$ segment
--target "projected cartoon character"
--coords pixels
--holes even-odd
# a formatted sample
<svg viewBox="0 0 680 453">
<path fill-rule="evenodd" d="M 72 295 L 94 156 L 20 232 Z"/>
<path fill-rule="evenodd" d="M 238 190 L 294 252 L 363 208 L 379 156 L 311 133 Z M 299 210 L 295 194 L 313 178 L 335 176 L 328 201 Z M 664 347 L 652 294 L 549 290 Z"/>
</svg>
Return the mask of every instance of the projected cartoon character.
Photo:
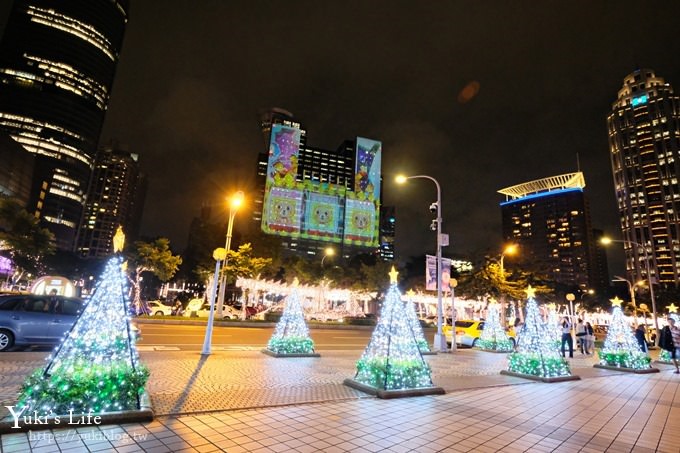
<svg viewBox="0 0 680 453">
<path fill-rule="evenodd" d="M 275 186 L 287 186 L 292 187 L 297 173 L 298 159 L 297 155 L 299 147 L 299 130 L 291 128 L 286 128 L 282 127 L 274 132 L 274 136 L 270 147 L 271 167 L 269 176 L 273 181 Z"/>
<path fill-rule="evenodd" d="M 297 224 L 295 216 L 295 201 L 290 199 L 279 198 L 273 201 L 272 224 L 272 228 L 279 228 L 285 230 L 293 229 Z"/>
<path fill-rule="evenodd" d="M 358 149 L 357 158 L 358 159 L 357 166 L 358 170 L 355 177 L 355 187 L 354 189 L 356 193 L 373 194 L 374 190 L 374 187 L 370 180 L 370 170 L 376 155 L 380 150 L 380 144 L 376 143 L 369 149 L 359 145 Z"/>
</svg>

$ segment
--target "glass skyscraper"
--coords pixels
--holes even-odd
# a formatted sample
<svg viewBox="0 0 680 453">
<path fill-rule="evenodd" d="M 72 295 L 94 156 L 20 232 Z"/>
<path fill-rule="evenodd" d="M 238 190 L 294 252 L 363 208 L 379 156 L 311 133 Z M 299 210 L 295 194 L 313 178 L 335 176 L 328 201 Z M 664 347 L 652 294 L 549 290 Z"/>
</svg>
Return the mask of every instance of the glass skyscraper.
<svg viewBox="0 0 680 453">
<path fill-rule="evenodd" d="M 680 100 L 668 83 L 649 69 L 639 69 L 627 76 L 607 119 L 611 164 L 625 250 L 627 271 L 630 279 L 647 279 L 647 266 L 651 275 L 651 280 L 663 286 L 677 286 L 680 281 L 680 186 L 677 181 L 680 176 Z"/>
<path fill-rule="evenodd" d="M 101 130 L 108 103 L 128 17 L 128 0 L 14 0 L 0 46 L 0 128 L 37 157 L 28 209 L 55 235 L 58 249 L 73 251 Z"/>
</svg>

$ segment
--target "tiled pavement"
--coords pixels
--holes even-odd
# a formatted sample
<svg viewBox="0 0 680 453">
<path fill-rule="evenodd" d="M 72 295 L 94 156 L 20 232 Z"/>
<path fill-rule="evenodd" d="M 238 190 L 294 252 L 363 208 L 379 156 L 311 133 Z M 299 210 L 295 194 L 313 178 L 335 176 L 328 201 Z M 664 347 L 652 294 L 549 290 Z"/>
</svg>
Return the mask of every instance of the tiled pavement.
<svg viewBox="0 0 680 453">
<path fill-rule="evenodd" d="M 577 356 L 572 362 L 573 372 L 583 377 L 580 381 L 546 384 L 498 375 L 505 366 L 505 355 L 468 350 L 426 357 L 433 369 L 435 384 L 446 388 L 447 395 L 381 401 L 341 385 L 342 379 L 353 376 L 360 351 L 324 351 L 320 359 L 277 359 L 252 351 L 217 351 L 205 360 L 196 352 L 142 352 L 142 359 L 152 371 L 149 389 L 158 418 L 152 423 L 102 426 L 2 435 L 0 452 L 117 451 L 229 451 L 322 451 L 327 452 L 398 451 L 546 452 L 550 451 L 579 452 L 680 452 L 680 378 L 666 365 L 660 365 L 661 374 L 634 375 L 591 368 L 595 359 Z M 11 401 L 23 376 L 42 363 L 40 353 L 16 353 L 17 361 L 0 364 L 1 400 Z"/>
</svg>

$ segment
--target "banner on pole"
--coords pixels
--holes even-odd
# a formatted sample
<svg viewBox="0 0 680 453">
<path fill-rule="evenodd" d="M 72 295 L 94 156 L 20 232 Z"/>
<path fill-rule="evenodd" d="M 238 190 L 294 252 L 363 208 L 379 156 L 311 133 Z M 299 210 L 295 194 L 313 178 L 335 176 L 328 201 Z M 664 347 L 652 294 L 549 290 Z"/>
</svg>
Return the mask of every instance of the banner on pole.
<svg viewBox="0 0 680 453">
<path fill-rule="evenodd" d="M 436 280 L 437 268 L 435 256 L 426 255 L 426 290 L 431 291 L 436 291 L 437 289 Z M 451 276 L 451 269 L 452 263 L 451 259 L 445 258 L 441 258 L 441 285 L 442 291 L 449 291 Z"/>
</svg>

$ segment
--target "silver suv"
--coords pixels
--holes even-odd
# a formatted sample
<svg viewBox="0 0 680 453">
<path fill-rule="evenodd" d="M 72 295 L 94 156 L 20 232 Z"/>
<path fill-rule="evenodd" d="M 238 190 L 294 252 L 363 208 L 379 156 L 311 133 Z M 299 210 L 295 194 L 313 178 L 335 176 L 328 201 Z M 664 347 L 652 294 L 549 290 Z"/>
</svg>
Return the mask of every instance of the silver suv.
<svg viewBox="0 0 680 453">
<path fill-rule="evenodd" d="M 83 308 L 83 301 L 77 298 L 49 295 L 23 294 L 19 295 L 0 295 L 0 351 L 6 351 L 15 345 L 52 344 L 58 343 L 72 326 Z"/>
</svg>

